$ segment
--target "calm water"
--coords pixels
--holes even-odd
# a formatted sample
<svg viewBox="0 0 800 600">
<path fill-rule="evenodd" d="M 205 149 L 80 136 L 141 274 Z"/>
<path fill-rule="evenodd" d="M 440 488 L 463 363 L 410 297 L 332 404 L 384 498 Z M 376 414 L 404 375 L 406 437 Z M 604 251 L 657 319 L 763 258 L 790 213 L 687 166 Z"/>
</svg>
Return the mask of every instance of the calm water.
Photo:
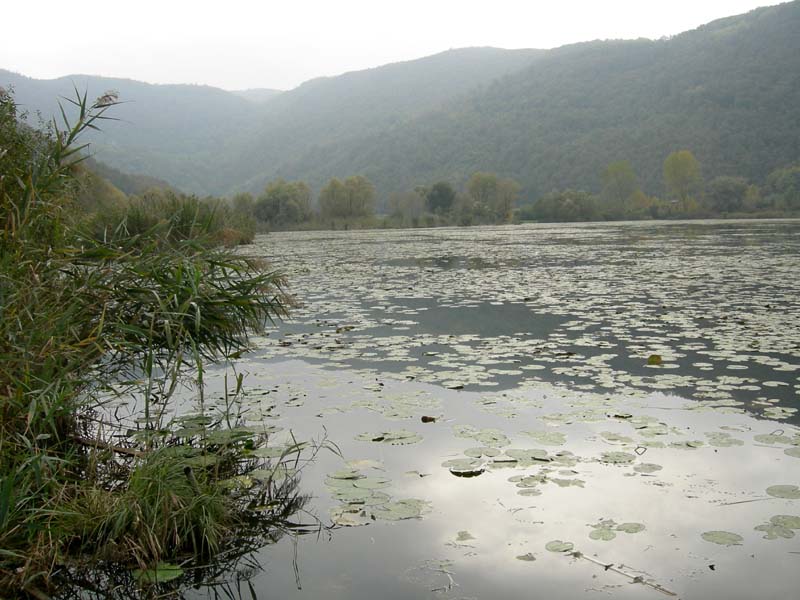
<svg viewBox="0 0 800 600">
<path fill-rule="evenodd" d="M 343 456 L 324 451 L 301 475 L 314 517 L 334 527 L 320 536 L 299 537 L 296 550 L 287 539 L 258 553 L 263 569 L 251 581 L 262 598 L 578 598 L 583 597 L 792 598 L 800 581 L 800 473 L 800 304 L 800 221 L 739 221 L 495 227 L 408 231 L 286 233 L 262 236 L 250 250 L 286 271 L 300 305 L 290 321 L 257 342 L 259 349 L 235 366 L 244 374 L 250 420 L 276 425 L 302 439 L 327 439 L 337 444 Z M 582 555 L 549 551 L 544 547 L 553 540 L 569 541 Z M 455 477 L 450 468 L 477 473 L 474 477 Z M 211 395 L 220 391 L 220 379 L 211 382 Z"/>
</svg>

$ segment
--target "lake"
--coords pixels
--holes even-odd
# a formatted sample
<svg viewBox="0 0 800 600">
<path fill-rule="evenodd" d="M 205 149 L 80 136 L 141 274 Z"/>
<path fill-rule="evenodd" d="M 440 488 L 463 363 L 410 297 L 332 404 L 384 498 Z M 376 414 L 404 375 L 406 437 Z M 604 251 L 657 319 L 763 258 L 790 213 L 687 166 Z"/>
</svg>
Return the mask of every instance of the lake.
<svg viewBox="0 0 800 600">
<path fill-rule="evenodd" d="M 339 452 L 323 450 L 301 470 L 301 489 L 312 497 L 301 520 L 326 524 L 318 535 L 288 536 L 256 553 L 261 569 L 242 569 L 259 598 L 461 598 L 790 598 L 800 585 L 800 328 L 800 220 L 529 225 L 425 230 L 275 233 L 259 237 L 246 252 L 262 257 L 287 274 L 297 305 L 290 318 L 254 341 L 257 349 L 232 367 L 244 376 L 243 405 L 251 422 L 282 428 L 274 439 L 328 440 Z M 210 371 L 208 396 L 221 395 L 224 367 Z"/>
</svg>

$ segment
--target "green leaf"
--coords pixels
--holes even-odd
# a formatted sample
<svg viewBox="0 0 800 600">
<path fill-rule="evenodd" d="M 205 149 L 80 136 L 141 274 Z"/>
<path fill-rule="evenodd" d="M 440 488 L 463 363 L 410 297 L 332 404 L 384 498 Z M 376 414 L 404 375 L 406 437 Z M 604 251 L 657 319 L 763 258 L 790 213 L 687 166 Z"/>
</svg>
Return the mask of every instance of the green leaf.
<svg viewBox="0 0 800 600">
<path fill-rule="evenodd" d="M 159 563 L 153 568 L 142 570 L 136 569 L 133 573 L 134 577 L 138 580 L 143 583 L 151 584 L 168 582 L 182 576 L 184 572 L 179 566 L 168 563 Z"/>
</svg>

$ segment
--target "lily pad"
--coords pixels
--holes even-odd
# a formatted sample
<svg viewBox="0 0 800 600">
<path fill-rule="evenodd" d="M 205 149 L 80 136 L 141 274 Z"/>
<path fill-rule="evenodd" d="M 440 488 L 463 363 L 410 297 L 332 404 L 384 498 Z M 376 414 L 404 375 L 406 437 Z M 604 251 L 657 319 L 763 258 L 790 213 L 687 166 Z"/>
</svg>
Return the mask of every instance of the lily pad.
<svg viewBox="0 0 800 600">
<path fill-rule="evenodd" d="M 624 532 L 630 534 L 635 534 L 645 530 L 645 525 L 641 523 L 631 522 L 626 522 L 628 523 L 623 523 L 617 526 L 616 530 Z"/>
<path fill-rule="evenodd" d="M 605 528 L 596 528 L 591 531 L 589 535 L 590 539 L 605 541 L 609 541 L 615 538 L 616 534 L 613 530 Z"/>
<path fill-rule="evenodd" d="M 629 453 L 618 451 L 613 451 L 609 452 L 603 452 L 601 455 L 600 462 L 611 464 L 630 464 L 636 460 L 636 455 Z"/>
<path fill-rule="evenodd" d="M 800 529 L 800 516 L 786 515 L 776 515 L 770 518 L 770 523 L 789 529 Z"/>
<path fill-rule="evenodd" d="M 387 503 L 373 510 L 373 515 L 377 518 L 393 521 L 416 518 L 420 518 L 424 510 L 428 509 L 428 503 L 424 501 L 415 499 L 404 499 L 393 502 Z"/>
<path fill-rule="evenodd" d="M 759 434 L 754 436 L 754 440 L 757 442 L 770 445 L 781 444 L 790 445 L 794 441 L 789 437 L 784 435 L 772 433 L 770 434 Z"/>
<path fill-rule="evenodd" d="M 574 544 L 571 542 L 558 540 L 554 540 L 549 542 L 545 545 L 545 549 L 551 552 L 571 552 L 574 548 Z"/>
<path fill-rule="evenodd" d="M 472 540 L 476 539 L 469 531 L 463 530 L 458 532 L 456 538 L 456 542 L 463 542 Z"/>
<path fill-rule="evenodd" d="M 461 477 L 471 477 L 479 475 L 485 471 L 484 463 L 481 460 L 472 458 L 464 458 L 462 459 L 453 459 L 443 462 L 442 466 L 449 469 L 452 474 Z"/>
<path fill-rule="evenodd" d="M 382 489 L 391 486 L 391 480 L 383 477 L 362 477 L 364 478 L 357 479 L 353 481 L 353 485 L 357 488 L 366 489 Z"/>
<path fill-rule="evenodd" d="M 490 447 L 473 447 L 475 448 L 470 448 L 464 451 L 465 455 L 472 458 L 491 457 L 495 457 L 501 454 L 501 452 L 499 449 Z"/>
<path fill-rule="evenodd" d="M 703 540 L 713 543 L 726 546 L 740 545 L 743 541 L 742 536 L 731 532 L 714 530 L 716 531 L 710 531 L 704 532 L 701 536 Z"/>
<path fill-rule="evenodd" d="M 341 506 L 331 509 L 331 519 L 334 524 L 345 527 L 356 527 L 366 525 L 372 522 L 370 515 L 362 509 L 347 506 Z"/>
<path fill-rule="evenodd" d="M 179 566 L 168 563 L 159 563 L 153 568 L 143 570 L 139 569 L 133 571 L 134 577 L 141 582 L 151 584 L 168 582 L 183 576 L 183 571 Z"/>
<path fill-rule="evenodd" d="M 766 493 L 771 496 L 778 498 L 791 499 L 800 499 L 800 488 L 795 485 L 775 485 L 767 488 Z"/>
<path fill-rule="evenodd" d="M 529 552 L 525 554 L 516 556 L 516 559 L 522 561 L 528 562 L 532 562 L 536 560 L 536 556 Z"/>
<path fill-rule="evenodd" d="M 721 432 L 710 432 L 705 434 L 708 437 L 710 445 L 717 447 L 724 447 L 741 446 L 745 444 L 742 440 L 732 437 L 729 433 Z"/>
<path fill-rule="evenodd" d="M 796 458 L 800 458 L 800 447 L 790 447 L 792 448 L 787 448 L 784 450 L 784 454 L 788 456 Z"/>
<path fill-rule="evenodd" d="M 273 447 L 265 447 L 259 448 L 253 451 L 253 455 L 262 458 L 278 458 L 282 456 L 286 451 L 285 447 Z"/>
<path fill-rule="evenodd" d="M 654 473 L 663 469 L 663 466 L 653 463 L 642 463 L 632 467 L 635 472 L 646 474 L 650 474 Z"/>
<path fill-rule="evenodd" d="M 779 538 L 790 539 L 796 535 L 792 529 L 771 523 L 767 523 L 754 528 L 754 530 L 766 533 L 762 538 L 770 540 Z"/>
<path fill-rule="evenodd" d="M 515 459 L 518 461 L 537 461 L 548 462 L 552 460 L 548 455 L 547 450 L 537 449 L 510 449 L 505 452 L 506 455 Z"/>
</svg>

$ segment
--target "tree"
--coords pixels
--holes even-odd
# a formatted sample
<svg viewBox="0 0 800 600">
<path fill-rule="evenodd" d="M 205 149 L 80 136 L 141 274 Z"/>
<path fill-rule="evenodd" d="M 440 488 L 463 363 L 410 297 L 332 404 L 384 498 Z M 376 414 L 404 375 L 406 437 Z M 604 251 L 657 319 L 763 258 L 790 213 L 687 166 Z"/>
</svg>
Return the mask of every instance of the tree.
<svg viewBox="0 0 800 600">
<path fill-rule="evenodd" d="M 637 178 L 631 165 L 628 161 L 618 161 L 609 164 L 606 168 L 602 175 L 602 187 L 601 197 L 613 213 L 624 214 L 627 210 L 633 195 L 639 190 L 639 186 Z"/>
<path fill-rule="evenodd" d="M 456 193 L 452 186 L 447 182 L 442 181 L 434 184 L 427 192 L 425 196 L 428 210 L 433 213 L 438 214 L 447 214 L 452 208 L 456 198 Z"/>
<path fill-rule="evenodd" d="M 765 191 L 769 199 L 774 207 L 780 210 L 800 210 L 800 164 L 796 165 L 774 170 L 768 177 L 765 187 Z"/>
<path fill-rule="evenodd" d="M 523 211 L 523 218 L 532 218 L 536 220 L 550 222 L 592 221 L 598 218 L 597 204 L 595 199 L 589 192 L 574 190 L 566 190 L 547 194 L 538 200 L 528 209 Z"/>
<path fill-rule="evenodd" d="M 351 218 L 366 217 L 374 215 L 375 190 L 370 181 L 362 176 L 352 176 L 342 181 L 336 178 L 332 178 L 321 191 L 319 196 L 321 214 L 325 218 Z"/>
<path fill-rule="evenodd" d="M 706 194 L 706 198 L 709 208 L 718 213 L 726 213 L 740 211 L 743 209 L 748 192 L 748 184 L 746 180 L 740 177 L 720 176 L 711 181 L 707 187 Z"/>
<path fill-rule="evenodd" d="M 250 193 L 245 192 L 243 193 L 239 193 L 233 196 L 231 200 L 231 207 L 235 214 L 241 215 L 247 217 L 255 217 L 255 200 Z"/>
<path fill-rule="evenodd" d="M 426 207 L 426 199 L 414 191 L 410 191 L 400 194 L 392 194 L 389 198 L 389 208 L 391 216 L 401 220 L 403 222 L 409 222 L 416 227 Z"/>
<path fill-rule="evenodd" d="M 478 219 L 488 219 L 497 222 L 508 222 L 511 216 L 511 212 L 519 194 L 520 186 L 516 181 L 509 179 L 500 179 L 495 173 L 475 172 L 467 183 L 467 191 L 472 201 L 473 212 Z"/>
<path fill-rule="evenodd" d="M 357 175 L 349 177 L 344 181 L 344 185 L 347 201 L 347 216 L 354 217 L 365 217 L 374 215 L 375 193 L 375 189 L 371 182 L 364 176 Z"/>
<path fill-rule="evenodd" d="M 521 186 L 515 181 L 511 179 L 501 179 L 498 183 L 495 201 L 493 206 L 495 215 L 499 222 L 505 223 L 510 222 L 514 207 L 519 197 Z"/>
<path fill-rule="evenodd" d="M 335 218 L 345 215 L 346 194 L 343 183 L 337 178 L 332 178 L 320 191 L 319 199 L 320 211 L 323 218 Z"/>
<path fill-rule="evenodd" d="M 264 192 L 258 199 L 255 205 L 255 216 L 261 221 L 268 224 L 278 226 L 296 224 L 306 220 L 311 216 L 310 203 L 311 191 L 307 184 L 301 181 L 287 182 L 282 179 L 278 179 L 267 185 Z"/>
<path fill-rule="evenodd" d="M 685 207 L 689 205 L 689 200 L 698 192 L 702 182 L 699 162 L 688 149 L 671 153 L 664 162 L 663 171 L 665 184 L 671 195 L 679 201 Z"/>
</svg>

